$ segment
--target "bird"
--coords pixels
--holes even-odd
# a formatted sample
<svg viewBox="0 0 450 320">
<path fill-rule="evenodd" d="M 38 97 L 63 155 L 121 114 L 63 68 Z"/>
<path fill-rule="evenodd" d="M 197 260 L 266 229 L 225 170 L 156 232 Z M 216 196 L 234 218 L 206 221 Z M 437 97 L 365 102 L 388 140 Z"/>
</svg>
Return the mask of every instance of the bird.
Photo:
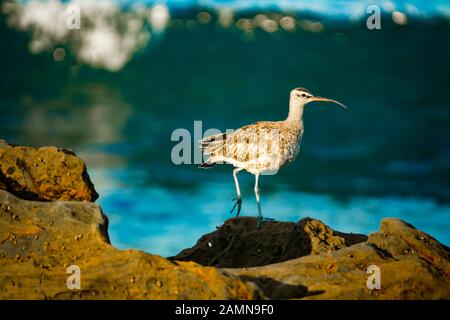
<svg viewBox="0 0 450 320">
<path fill-rule="evenodd" d="M 242 199 L 238 178 L 238 173 L 243 170 L 247 171 L 255 176 L 254 190 L 258 211 L 257 227 L 259 230 L 263 222 L 274 220 L 263 217 L 261 207 L 259 183 L 260 175 L 272 175 L 277 173 L 280 168 L 290 163 L 295 159 L 299 152 L 304 129 L 302 116 L 306 104 L 320 101 L 333 103 L 347 109 L 345 105 L 335 100 L 323 97 L 315 96 L 305 88 L 300 87 L 290 90 L 289 109 L 287 117 L 280 121 L 262 121 L 247 125 L 233 131 L 206 136 L 199 141 L 203 154 L 207 159 L 201 164 L 200 168 L 210 168 L 218 164 L 230 164 L 234 167 L 233 175 L 236 191 L 235 201 L 230 214 L 237 208 L 236 218 L 241 213 Z"/>
</svg>

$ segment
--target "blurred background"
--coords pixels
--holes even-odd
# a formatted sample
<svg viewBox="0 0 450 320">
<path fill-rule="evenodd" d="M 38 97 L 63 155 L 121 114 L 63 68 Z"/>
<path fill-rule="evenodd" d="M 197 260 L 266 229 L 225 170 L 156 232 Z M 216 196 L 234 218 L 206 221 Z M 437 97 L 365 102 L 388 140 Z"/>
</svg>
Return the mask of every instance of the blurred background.
<svg viewBox="0 0 450 320">
<path fill-rule="evenodd" d="M 286 117 L 290 89 L 302 86 L 316 94 L 336 99 L 350 107 L 347 112 L 328 104 L 308 104 L 304 115 L 305 131 L 299 158 L 275 176 L 262 176 L 261 182 L 263 214 L 279 220 L 296 221 L 307 216 L 318 218 L 339 231 L 368 233 L 377 230 L 382 217 L 400 217 L 450 246 L 450 4 L 445 0 L 424 1 L 270 0 L 75 1 L 46 1 L 2 1 L 0 18 L 0 137 L 11 143 L 38 146 L 53 145 L 70 148 L 86 161 L 89 173 L 100 196 L 98 202 L 109 217 L 111 242 L 120 248 L 135 248 L 167 256 L 193 245 L 200 236 L 213 230 L 228 218 L 235 192 L 230 166 L 220 166 L 210 170 L 199 170 L 196 164 L 175 165 L 171 159 L 171 149 L 179 142 L 170 140 L 173 130 L 184 127 L 192 134 L 192 158 L 197 147 L 194 141 L 194 121 L 202 121 L 203 129 L 231 129 L 260 120 L 278 120 Z M 253 175 L 240 173 L 243 201 L 242 215 L 258 215 L 253 193 Z M 381 11 L 381 30 L 369 30 L 366 25 L 368 6 L 376 4 Z M 79 8 L 80 29 L 72 29 L 75 19 Z"/>
</svg>

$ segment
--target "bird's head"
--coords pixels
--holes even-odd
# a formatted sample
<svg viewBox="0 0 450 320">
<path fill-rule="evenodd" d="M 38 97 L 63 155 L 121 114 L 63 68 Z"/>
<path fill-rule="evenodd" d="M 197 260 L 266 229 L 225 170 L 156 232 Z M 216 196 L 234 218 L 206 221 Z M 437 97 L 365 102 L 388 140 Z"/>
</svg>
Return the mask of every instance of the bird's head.
<svg viewBox="0 0 450 320">
<path fill-rule="evenodd" d="M 347 107 L 341 103 L 335 100 L 327 98 L 316 96 L 315 96 L 306 89 L 302 88 L 296 88 L 291 91 L 290 97 L 291 101 L 294 101 L 300 104 L 300 105 L 304 105 L 310 102 L 317 101 L 331 102 L 337 104 L 346 109 L 347 109 Z"/>
</svg>

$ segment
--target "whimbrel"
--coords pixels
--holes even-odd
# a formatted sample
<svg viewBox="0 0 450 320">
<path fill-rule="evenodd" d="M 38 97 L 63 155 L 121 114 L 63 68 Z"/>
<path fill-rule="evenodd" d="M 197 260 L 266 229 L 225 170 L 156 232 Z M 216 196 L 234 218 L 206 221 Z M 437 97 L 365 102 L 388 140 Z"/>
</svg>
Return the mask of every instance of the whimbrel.
<svg viewBox="0 0 450 320">
<path fill-rule="evenodd" d="M 235 203 L 230 212 L 231 214 L 237 206 L 237 217 L 241 211 L 242 199 L 237 175 L 241 170 L 245 170 L 255 175 L 254 191 L 258 208 L 258 229 L 264 220 L 273 220 L 263 218 L 261 208 L 259 188 L 259 175 L 264 174 L 274 174 L 283 166 L 293 161 L 298 154 L 301 140 L 304 132 L 302 116 L 304 107 L 307 103 L 315 101 L 323 101 L 335 103 L 345 108 L 343 104 L 335 100 L 312 95 L 309 91 L 303 88 L 295 88 L 290 92 L 289 112 L 287 118 L 281 121 L 262 121 L 242 127 L 230 133 L 222 133 L 205 137 L 200 141 L 203 153 L 210 156 L 200 167 L 207 168 L 223 162 L 234 165 L 233 175 L 236 189 Z"/>
</svg>

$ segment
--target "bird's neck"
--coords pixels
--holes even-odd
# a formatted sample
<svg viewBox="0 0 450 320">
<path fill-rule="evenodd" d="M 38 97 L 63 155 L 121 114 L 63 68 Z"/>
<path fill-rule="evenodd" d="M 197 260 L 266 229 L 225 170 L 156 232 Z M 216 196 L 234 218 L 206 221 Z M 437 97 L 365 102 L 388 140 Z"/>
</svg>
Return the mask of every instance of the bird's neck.
<svg viewBox="0 0 450 320">
<path fill-rule="evenodd" d="M 289 109 L 289 113 L 287 119 L 286 117 L 286 122 L 288 122 L 294 126 L 296 126 L 300 127 L 301 125 L 302 117 L 304 106 L 300 101 L 293 99 L 291 99 Z"/>
</svg>

